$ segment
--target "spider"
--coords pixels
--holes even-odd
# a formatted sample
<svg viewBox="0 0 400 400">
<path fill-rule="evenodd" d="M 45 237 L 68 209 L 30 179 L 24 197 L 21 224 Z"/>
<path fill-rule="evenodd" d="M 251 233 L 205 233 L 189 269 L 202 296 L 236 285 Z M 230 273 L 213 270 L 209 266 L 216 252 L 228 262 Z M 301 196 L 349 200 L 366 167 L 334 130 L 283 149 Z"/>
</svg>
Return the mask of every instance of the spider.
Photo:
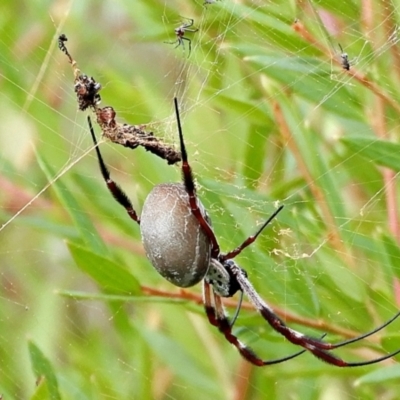
<svg viewBox="0 0 400 400">
<path fill-rule="evenodd" d="M 145 200 L 140 219 L 135 211 L 131 202 L 123 190 L 113 181 L 101 155 L 91 123 L 88 116 L 89 127 L 95 147 L 101 172 L 109 190 L 117 202 L 125 208 L 130 218 L 140 225 L 143 244 L 147 257 L 158 272 L 171 283 L 179 287 L 190 287 L 202 281 L 205 311 L 210 324 L 216 327 L 247 361 L 257 366 L 262 366 L 280 363 L 291 359 L 307 351 L 326 363 L 339 367 L 353 367 L 369 365 L 388 359 L 400 353 L 400 349 L 384 356 L 366 361 L 352 362 L 344 361 L 330 351 L 368 337 L 384 328 L 400 316 L 400 312 L 382 325 L 369 332 L 348 340 L 336 343 L 330 343 L 322 340 L 326 334 L 319 338 L 306 335 L 295 330 L 286 325 L 256 291 L 250 281 L 246 272 L 233 259 L 256 240 L 259 235 L 283 208 L 279 207 L 257 231 L 236 248 L 226 253 L 222 253 L 212 227 L 210 218 L 196 193 L 196 188 L 183 137 L 177 99 L 174 100 L 182 159 L 182 183 L 167 183 L 156 185 Z M 237 291 L 241 295 L 245 294 L 258 312 L 274 330 L 283 336 L 290 342 L 304 348 L 297 353 L 274 360 L 263 360 L 252 349 L 241 342 L 232 331 L 240 308 L 241 298 L 235 315 L 230 322 L 224 310 L 221 298 L 233 296 Z"/>
<path fill-rule="evenodd" d="M 351 66 L 348 56 L 348 54 L 344 52 L 342 46 L 339 44 L 338 44 L 341 51 L 341 57 L 342 61 L 341 61 L 343 69 L 349 71 Z"/>
<path fill-rule="evenodd" d="M 205 0 L 203 4 L 205 6 L 209 5 L 210 4 L 216 3 L 216 1 L 222 1 L 220 0 Z"/>
<path fill-rule="evenodd" d="M 186 31 L 187 32 L 196 32 L 199 30 L 197 29 L 188 29 L 193 26 L 194 22 L 194 20 L 189 18 L 185 18 L 185 19 L 191 22 L 185 23 L 184 23 L 175 29 L 175 34 L 177 38 L 174 42 L 166 42 L 164 43 L 171 44 L 178 44 L 174 47 L 176 48 L 181 45 L 184 50 L 184 40 L 188 42 L 189 48 L 189 52 L 188 57 L 190 56 L 191 50 L 191 40 L 188 38 L 184 37 Z"/>
</svg>

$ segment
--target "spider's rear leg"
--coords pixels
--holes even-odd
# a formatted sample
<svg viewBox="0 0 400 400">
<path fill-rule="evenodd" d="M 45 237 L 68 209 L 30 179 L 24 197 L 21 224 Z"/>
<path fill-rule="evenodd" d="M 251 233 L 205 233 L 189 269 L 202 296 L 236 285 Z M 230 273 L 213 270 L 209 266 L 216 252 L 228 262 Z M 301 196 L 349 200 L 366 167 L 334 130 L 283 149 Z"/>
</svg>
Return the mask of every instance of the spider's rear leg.
<svg viewBox="0 0 400 400">
<path fill-rule="evenodd" d="M 129 216 L 140 225 L 140 220 L 136 213 L 130 200 L 124 191 L 120 187 L 118 184 L 111 179 L 110 172 L 105 164 L 100 151 L 98 145 L 90 117 L 88 115 L 88 121 L 89 127 L 94 144 L 100 168 L 104 181 L 105 181 L 110 192 L 114 198 L 119 204 L 125 208 Z"/>
<path fill-rule="evenodd" d="M 353 339 L 339 343 L 337 345 L 325 342 L 318 338 L 307 336 L 287 326 L 273 311 L 263 300 L 255 290 L 245 274 L 240 267 L 239 268 L 233 260 L 227 260 L 224 265 L 236 278 L 240 287 L 248 297 L 257 310 L 269 324 L 271 327 L 293 344 L 301 346 L 309 351 L 318 358 L 332 365 L 340 367 L 352 367 L 363 366 L 377 363 L 393 357 L 400 353 L 400 349 L 381 357 L 366 361 L 354 362 L 348 362 L 330 352 L 330 350 L 358 341 L 382 329 L 398 317 L 400 313 L 396 314 L 392 319 L 372 331 Z"/>
</svg>

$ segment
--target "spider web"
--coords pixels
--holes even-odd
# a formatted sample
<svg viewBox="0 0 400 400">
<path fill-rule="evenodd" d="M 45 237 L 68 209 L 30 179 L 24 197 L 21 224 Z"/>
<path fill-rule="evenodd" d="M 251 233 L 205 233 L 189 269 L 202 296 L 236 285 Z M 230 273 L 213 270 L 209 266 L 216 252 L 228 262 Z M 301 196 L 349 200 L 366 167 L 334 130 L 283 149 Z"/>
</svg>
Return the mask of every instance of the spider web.
<svg viewBox="0 0 400 400">
<path fill-rule="evenodd" d="M 64 54 L 57 49 L 57 36 L 64 32 L 69 38 L 67 46 L 82 71 L 102 83 L 102 106 L 111 105 L 117 112 L 119 120 L 146 127 L 170 146 L 179 146 L 172 97 L 179 98 L 185 139 L 200 196 L 209 213 L 222 249 L 229 252 L 256 230 L 281 203 L 286 207 L 255 243 L 236 258 L 262 297 L 286 315 L 288 324 L 305 333 L 319 336 L 326 332 L 331 341 L 371 330 L 395 314 L 399 301 L 397 274 L 399 226 L 397 213 L 398 129 L 398 3 L 388 3 L 274 2 L 221 0 L 204 6 L 202 0 L 121 2 L 20 2 L 24 17 L 16 19 L 15 2 L 5 1 L 1 30 L 0 183 L 2 283 L 0 297 L 0 345 L 1 365 L 0 392 L 6 399 L 39 398 L 175 399 L 356 398 L 396 398 L 397 364 L 391 361 L 345 374 L 307 355 L 273 367 L 259 369 L 249 366 L 206 320 L 201 304 L 200 284 L 183 293 L 160 278 L 144 256 L 138 228 L 112 200 L 101 179 L 87 127 L 86 114 L 78 111 L 73 85 L 73 73 Z M 179 166 L 171 166 L 142 149 L 129 150 L 108 142 L 100 146 L 113 177 L 130 197 L 138 212 L 153 185 L 180 180 Z M 265 359 L 280 358 L 298 350 L 270 329 L 264 320 L 244 304 L 233 332 Z M 347 360 L 370 359 L 398 348 L 397 322 L 372 338 L 337 353 Z M 192 44 L 174 48 L 174 29 L 186 22 L 193 17 L 196 33 L 186 33 Z M 351 64 L 348 72 L 343 67 L 342 48 Z M 236 298 L 226 302 L 229 313 L 234 313 Z"/>
</svg>

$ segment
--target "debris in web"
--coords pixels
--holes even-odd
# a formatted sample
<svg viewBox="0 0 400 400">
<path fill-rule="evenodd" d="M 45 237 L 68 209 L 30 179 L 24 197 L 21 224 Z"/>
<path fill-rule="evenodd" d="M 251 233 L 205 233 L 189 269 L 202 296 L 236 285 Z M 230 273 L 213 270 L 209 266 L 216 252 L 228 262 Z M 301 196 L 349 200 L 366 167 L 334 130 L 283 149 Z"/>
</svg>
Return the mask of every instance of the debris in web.
<svg viewBox="0 0 400 400">
<path fill-rule="evenodd" d="M 170 164 L 174 164 L 181 161 L 181 154 L 172 147 L 164 143 L 151 132 L 145 131 L 146 125 L 133 125 L 117 122 L 115 118 L 116 114 L 115 110 L 110 106 L 100 108 L 99 106 L 101 99 L 99 92 L 101 89 L 101 84 L 92 77 L 89 77 L 80 71 L 75 60 L 71 56 L 65 44 L 68 39 L 64 34 L 60 34 L 58 42 L 59 48 L 68 58 L 72 66 L 74 75 L 74 89 L 77 96 L 78 106 L 79 110 L 84 111 L 91 108 L 96 114 L 96 121 L 102 131 L 102 135 L 114 143 L 133 149 L 142 146 L 148 151 L 156 155 L 165 160 Z"/>
<path fill-rule="evenodd" d="M 151 132 L 143 131 L 144 125 L 132 125 L 119 123 L 115 120 L 116 112 L 112 107 L 108 106 L 107 107 L 95 109 L 97 119 L 96 120 L 101 129 L 104 136 L 113 142 L 129 148 L 134 149 L 139 146 L 143 147 L 148 151 L 168 161 L 168 164 L 174 164 L 181 161 L 181 154 L 171 147 L 163 143 Z"/>
</svg>

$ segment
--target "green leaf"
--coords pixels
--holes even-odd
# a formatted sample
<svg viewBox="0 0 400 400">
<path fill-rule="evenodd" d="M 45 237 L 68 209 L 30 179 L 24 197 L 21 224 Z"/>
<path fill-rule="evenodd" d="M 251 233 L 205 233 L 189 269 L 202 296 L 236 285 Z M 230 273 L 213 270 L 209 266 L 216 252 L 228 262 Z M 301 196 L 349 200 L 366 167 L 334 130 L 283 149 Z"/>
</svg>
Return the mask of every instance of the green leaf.
<svg viewBox="0 0 400 400">
<path fill-rule="evenodd" d="M 321 258 L 320 267 L 324 269 L 325 272 L 329 277 L 331 281 L 337 288 L 337 289 L 341 294 L 341 296 L 345 296 L 358 302 L 362 303 L 366 297 L 366 288 L 360 279 L 352 270 L 345 267 L 337 264 L 337 260 L 330 254 L 324 254 Z"/>
<path fill-rule="evenodd" d="M 386 250 L 386 251 L 389 256 L 391 266 L 392 264 L 392 269 L 397 278 L 400 278 L 400 270 L 399 266 L 400 256 L 400 249 L 397 242 L 395 242 L 395 241 L 391 236 L 385 235 L 381 241 L 381 242 Z"/>
<path fill-rule="evenodd" d="M 317 104 L 326 110 L 342 118 L 348 118 L 352 120 L 360 121 L 362 118 L 360 110 L 360 103 L 356 96 L 343 85 L 339 85 L 331 79 L 330 72 L 327 68 L 321 70 L 321 63 L 315 58 L 282 55 L 278 54 L 261 54 L 259 49 L 258 54 L 254 54 L 254 50 L 243 47 L 243 53 L 247 62 L 263 70 L 264 73 L 274 80 L 288 87 L 298 96 L 306 100 L 312 104 Z M 346 107 L 338 107 L 340 103 L 346 104 Z M 318 81 L 318 86 L 315 85 L 315 81 Z"/>
<path fill-rule="evenodd" d="M 49 400 L 50 398 L 50 394 L 49 392 L 47 383 L 45 379 L 42 379 L 37 385 L 37 387 L 34 394 L 31 396 L 30 400 Z"/>
<path fill-rule="evenodd" d="M 49 397 L 44 397 L 44 391 L 40 390 L 38 396 L 40 397 L 34 397 L 37 399 L 44 399 L 48 398 L 51 400 L 62 400 L 58 388 L 58 384 L 56 376 L 50 363 L 43 353 L 41 351 L 32 341 L 28 341 L 28 345 L 32 367 L 32 368 L 37 380 L 40 380 L 44 379 L 44 383 L 47 387 L 49 395 Z"/>
<path fill-rule="evenodd" d="M 134 276 L 120 265 L 109 259 L 95 253 L 88 249 L 72 243 L 67 243 L 69 249 L 78 267 L 85 273 L 95 280 L 102 289 L 108 292 L 126 294 L 136 294 L 140 293 L 140 285 Z"/>
<path fill-rule="evenodd" d="M 372 137 L 370 138 L 355 136 L 345 137 L 341 139 L 342 143 L 354 152 L 371 162 L 377 165 L 387 167 L 396 171 L 400 171 L 400 144 L 375 139 Z"/>
<path fill-rule="evenodd" d="M 88 217 L 87 211 L 84 210 L 72 195 L 61 179 L 56 179 L 52 186 L 61 202 L 70 215 L 81 234 L 81 238 L 85 241 L 88 246 L 99 253 L 107 254 L 107 250 L 102 240 L 98 234 L 92 222 Z M 37 155 L 38 161 L 42 169 L 49 181 L 52 181 L 56 175 L 47 162 L 38 154 Z"/>
<path fill-rule="evenodd" d="M 149 346 L 166 365 L 168 365 L 175 374 L 186 381 L 190 385 L 206 391 L 210 391 L 215 390 L 216 383 L 214 380 L 206 378 L 208 374 L 203 371 L 200 365 L 194 362 L 192 358 L 184 349 L 180 344 L 172 340 L 163 334 L 143 327 L 137 326 L 137 329 Z"/>
<path fill-rule="evenodd" d="M 383 383 L 392 380 L 400 380 L 400 365 L 394 365 L 384 368 L 380 368 L 372 372 L 367 374 L 356 380 L 354 384 L 358 386 L 366 384 Z"/>
</svg>

